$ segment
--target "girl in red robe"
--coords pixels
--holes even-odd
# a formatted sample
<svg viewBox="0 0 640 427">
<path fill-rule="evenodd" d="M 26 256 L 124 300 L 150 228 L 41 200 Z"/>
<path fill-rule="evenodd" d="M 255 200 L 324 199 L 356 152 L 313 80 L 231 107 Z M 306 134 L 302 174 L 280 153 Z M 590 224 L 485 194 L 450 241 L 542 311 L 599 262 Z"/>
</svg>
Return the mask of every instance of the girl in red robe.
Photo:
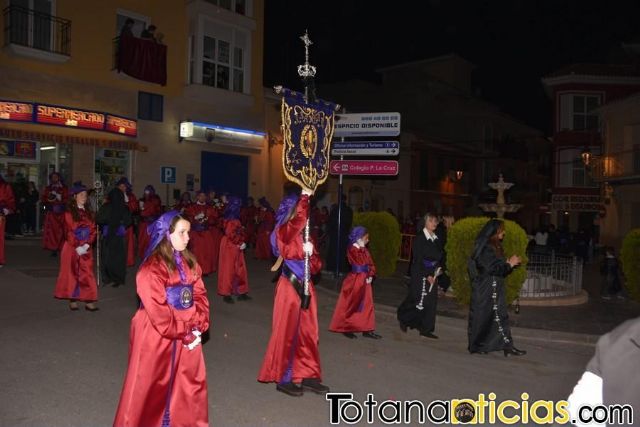
<svg viewBox="0 0 640 427">
<path fill-rule="evenodd" d="M 208 405 L 206 373 L 200 337 L 209 327 L 209 304 L 200 269 L 193 255 L 186 249 L 189 241 L 190 223 L 174 210 L 162 215 L 150 228 L 151 242 L 136 277 L 137 294 L 142 302 L 131 321 L 128 367 L 113 427 L 203 427 L 208 426 Z"/>
<path fill-rule="evenodd" d="M 247 246 L 244 231 L 239 219 L 241 204 L 240 198 L 230 195 L 224 215 L 224 235 L 221 240 L 218 270 L 218 294 L 223 296 L 223 301 L 230 304 L 235 303 L 231 295 L 238 295 L 238 300 L 247 300 L 251 299 L 248 294 L 249 290 L 247 270 L 244 255 L 244 250 Z"/>
<path fill-rule="evenodd" d="M 148 227 L 159 218 L 162 212 L 162 204 L 160 199 L 152 185 L 147 185 L 144 190 L 144 194 L 142 198 L 139 202 L 140 214 L 141 220 L 138 225 L 138 255 L 140 259 L 143 259 L 149 243 L 149 236 L 147 232 Z"/>
<path fill-rule="evenodd" d="M 256 241 L 255 258 L 259 259 L 268 260 L 272 259 L 272 253 L 270 241 L 270 236 L 273 230 L 275 223 L 275 215 L 271 206 L 264 196 L 258 200 L 261 207 L 259 224 L 258 224 L 256 236 Z"/>
<path fill-rule="evenodd" d="M 59 173 L 54 172 L 49 175 L 50 184 L 43 190 L 41 200 L 45 207 L 46 211 L 43 230 L 43 248 L 52 251 L 52 256 L 56 256 L 58 251 L 62 249 L 65 241 L 65 232 L 64 228 L 65 224 L 64 213 L 68 198 L 68 189 L 63 183 Z"/>
<path fill-rule="evenodd" d="M 321 270 L 322 262 L 312 243 L 304 243 L 302 235 L 309 213 L 309 198 L 312 192 L 304 188 L 300 199 L 295 195 L 287 195 L 278 207 L 276 227 L 271 237 L 271 242 L 274 253 L 281 257 L 278 261 L 283 261 L 282 273 L 276 285 L 275 292 L 271 335 L 258 378 L 259 382 L 277 382 L 276 389 L 291 396 L 301 396 L 305 389 L 319 394 L 328 392 L 329 388 L 321 383 L 321 371 L 318 344 L 319 340 L 316 293 L 313 283 L 309 281 L 310 302 L 306 308 L 302 308 L 302 299 L 299 291 L 303 286 L 305 253 L 309 254 L 310 273 L 315 274 Z"/>
<path fill-rule="evenodd" d="M 97 299 L 97 286 L 93 268 L 94 266 L 93 253 L 91 247 L 96 237 L 96 227 L 93 213 L 87 203 L 87 189 L 79 182 L 75 182 L 71 189 L 72 196 L 64 213 L 65 229 L 65 242 L 62 249 L 60 260 L 60 269 L 53 297 L 69 300 L 69 308 L 74 311 L 79 309 L 77 301 L 86 302 L 85 309 L 89 311 L 97 311 L 98 307 L 94 304 Z"/>
<path fill-rule="evenodd" d="M 15 200 L 12 188 L 4 179 L 0 174 L 0 268 L 5 264 L 5 250 L 4 235 L 6 224 L 6 217 L 16 209 Z"/>
<path fill-rule="evenodd" d="M 191 223 L 190 244 L 190 248 L 202 269 L 203 275 L 208 275 L 214 271 L 213 254 L 214 241 L 212 236 L 211 229 L 217 220 L 214 209 L 208 205 L 206 199 L 207 197 L 204 191 L 197 192 L 196 202 L 187 207 L 184 214 Z"/>
<path fill-rule="evenodd" d="M 371 284 L 376 273 L 375 265 L 369 251 L 366 247 L 369 241 L 369 236 L 365 227 L 358 226 L 353 228 L 349 236 L 350 245 L 347 250 L 347 258 L 352 267 L 352 271 L 344 279 L 329 330 L 333 332 L 340 332 L 349 338 L 358 338 L 353 332 L 361 332 L 364 337 L 378 339 L 383 338 L 374 332 L 375 328 L 375 316 Z"/>
</svg>

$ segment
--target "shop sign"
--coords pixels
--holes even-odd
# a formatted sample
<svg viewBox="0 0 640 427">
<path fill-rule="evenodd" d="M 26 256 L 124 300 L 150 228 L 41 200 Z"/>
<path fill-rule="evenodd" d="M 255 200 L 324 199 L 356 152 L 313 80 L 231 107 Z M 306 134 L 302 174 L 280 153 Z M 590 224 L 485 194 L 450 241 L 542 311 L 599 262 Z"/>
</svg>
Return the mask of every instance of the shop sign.
<svg viewBox="0 0 640 427">
<path fill-rule="evenodd" d="M 33 104 L 9 101 L 0 101 L 0 120 L 20 121 L 25 122 L 33 122 Z"/>
<path fill-rule="evenodd" d="M 600 212 L 605 209 L 600 196 L 598 195 L 559 194 L 557 194 L 552 196 L 552 210 L 569 211 L 594 212 Z"/>
<path fill-rule="evenodd" d="M 105 126 L 105 115 L 97 112 L 71 109 L 63 107 L 38 104 L 36 110 L 36 121 L 37 123 L 97 130 L 103 130 Z"/>
<path fill-rule="evenodd" d="M 35 142 L 27 141 L 16 141 L 0 140 L 0 157 L 7 157 L 23 159 L 29 159 L 33 160 L 36 159 L 37 151 L 37 147 Z"/>
<path fill-rule="evenodd" d="M 106 119 L 105 131 L 121 134 L 129 136 L 137 136 L 137 122 L 133 120 L 122 117 L 107 114 Z"/>
</svg>

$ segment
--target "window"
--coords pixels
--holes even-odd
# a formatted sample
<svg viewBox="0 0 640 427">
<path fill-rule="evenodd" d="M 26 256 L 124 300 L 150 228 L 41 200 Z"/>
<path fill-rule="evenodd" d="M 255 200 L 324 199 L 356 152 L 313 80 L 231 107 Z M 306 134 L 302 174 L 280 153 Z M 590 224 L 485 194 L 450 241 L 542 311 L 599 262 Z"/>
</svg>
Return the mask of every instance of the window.
<svg viewBox="0 0 640 427">
<path fill-rule="evenodd" d="M 132 28 L 132 32 L 135 37 L 139 37 L 141 33 L 147 26 L 150 22 L 149 18 L 133 13 L 125 11 L 119 10 L 116 16 L 116 36 L 119 36 L 126 21 L 129 19 L 133 20 L 134 23 Z"/>
<path fill-rule="evenodd" d="M 138 118 L 142 120 L 148 120 L 162 122 L 163 120 L 163 96 L 155 94 L 143 92 L 139 92 L 138 97 Z"/>
<path fill-rule="evenodd" d="M 248 90 L 246 84 L 248 65 L 246 60 L 248 49 L 248 36 L 244 31 L 220 25 L 210 25 L 205 28 L 206 35 L 202 37 L 201 81 L 203 85 L 244 93 Z"/>
<path fill-rule="evenodd" d="M 9 0 L 7 8 L 4 9 L 5 23 L 5 44 L 14 44 L 29 47 L 43 51 L 66 55 L 70 55 L 70 35 L 71 21 L 54 16 L 54 2 L 50 0 Z"/>
<path fill-rule="evenodd" d="M 207 2 L 215 5 L 227 10 L 243 15 L 247 15 L 248 4 L 247 6 L 248 0 L 206 0 Z"/>
<path fill-rule="evenodd" d="M 593 111 L 600 106 L 601 100 L 601 95 L 564 94 L 560 96 L 560 117 L 559 130 L 574 130 L 578 131 L 585 130 L 593 130 L 598 129 L 599 123 L 599 119 L 598 114 Z"/>
</svg>

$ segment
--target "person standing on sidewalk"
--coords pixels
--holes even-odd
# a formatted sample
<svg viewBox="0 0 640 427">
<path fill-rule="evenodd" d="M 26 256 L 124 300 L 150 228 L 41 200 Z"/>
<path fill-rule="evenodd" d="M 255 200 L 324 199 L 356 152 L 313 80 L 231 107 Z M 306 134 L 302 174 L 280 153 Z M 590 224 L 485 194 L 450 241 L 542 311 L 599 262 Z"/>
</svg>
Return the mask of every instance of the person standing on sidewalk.
<svg viewBox="0 0 640 427">
<path fill-rule="evenodd" d="M 218 285 L 217 290 L 219 295 L 223 296 L 223 301 L 230 304 L 235 303 L 231 295 L 237 295 L 240 301 L 250 300 L 247 269 L 246 267 L 244 251 L 247 247 L 245 234 L 239 219 L 240 218 L 241 198 L 234 196 L 228 197 L 228 203 L 224 212 L 224 231 L 225 235 L 221 238 L 218 271 Z"/>
<path fill-rule="evenodd" d="M 6 220 L 8 215 L 15 211 L 15 198 L 11 187 L 0 174 L 0 269 L 5 263 L 5 234 Z"/>
<path fill-rule="evenodd" d="M 321 270 L 322 262 L 311 242 L 304 243 L 303 233 L 309 214 L 309 201 L 312 191 L 304 188 L 300 197 L 295 194 L 289 194 L 282 199 L 276 214 L 276 225 L 271 237 L 272 250 L 282 265 L 282 273 L 276 285 L 275 292 L 271 335 L 257 380 L 264 383 L 276 382 L 276 389 L 290 396 L 302 396 L 305 389 L 320 394 L 327 393 L 330 388 L 321 383 L 322 378 L 318 345 L 319 337 L 316 294 L 313 282 L 309 281 L 308 287 L 310 298 L 308 307 L 303 307 L 303 300 L 305 272 L 305 254 L 309 255 L 309 272 L 311 277 Z M 272 267 L 273 271 L 278 268 L 278 263 Z"/>
<path fill-rule="evenodd" d="M 96 280 L 94 274 L 94 261 L 92 245 L 95 240 L 97 231 L 93 213 L 87 201 L 87 188 L 80 182 L 75 182 L 71 188 L 69 201 L 66 212 L 64 212 L 65 230 L 65 242 L 61 251 L 60 264 L 60 269 L 54 293 L 55 298 L 69 300 L 69 309 L 75 311 L 79 309 L 77 301 L 85 302 L 85 310 L 94 312 L 100 309 L 94 304 L 98 297 Z"/>
<path fill-rule="evenodd" d="M 151 241 L 136 277 L 136 287 L 141 303 L 131 322 L 128 366 L 113 426 L 119 427 L 170 426 L 204 427 L 209 425 L 206 371 L 200 335 L 209 329 L 209 303 L 200 268 L 194 256 L 188 250 L 190 223 L 173 210 L 163 215 L 149 227 Z"/>
<path fill-rule="evenodd" d="M 361 226 L 355 226 L 348 237 L 350 245 L 347 250 L 347 258 L 353 269 L 344 279 L 334 313 L 329 327 L 329 331 L 341 333 L 351 339 L 357 338 L 356 332 L 362 332 L 363 337 L 378 339 L 383 338 L 375 332 L 375 318 L 372 287 L 372 282 L 376 274 L 375 264 L 367 247 L 369 240 L 369 235 L 366 228 Z"/>
<path fill-rule="evenodd" d="M 68 189 L 63 183 L 59 173 L 54 172 L 49 175 L 50 184 L 44 189 L 42 196 L 42 201 L 45 206 L 46 212 L 43 231 L 43 248 L 51 251 L 51 256 L 57 256 L 58 251 L 61 250 L 65 241 L 64 228 L 64 218 L 65 206 L 68 200 Z"/>
<path fill-rule="evenodd" d="M 411 280 L 408 295 L 397 310 L 397 317 L 399 321 L 401 330 L 405 332 L 410 328 L 419 330 L 420 336 L 433 339 L 439 338 L 434 334 L 435 326 L 438 292 L 437 279 L 442 272 L 442 262 L 444 254 L 443 240 L 438 238 L 436 231 L 439 222 L 437 216 L 428 212 L 424 217 L 424 226 L 414 239 L 412 249 Z"/>
<path fill-rule="evenodd" d="M 505 233 L 504 221 L 491 218 L 480 231 L 475 241 L 474 249 L 468 263 L 468 267 L 472 289 L 469 315 L 468 332 L 468 352 L 484 354 L 493 351 L 503 351 L 505 356 L 520 356 L 526 354 L 526 351 L 520 350 L 514 346 L 509 324 L 506 300 L 505 279 L 521 262 L 520 256 L 513 255 L 505 259 L 502 243 Z"/>
<path fill-rule="evenodd" d="M 108 195 L 108 202 L 102 205 L 98 212 L 96 221 L 102 226 L 101 267 L 101 272 L 105 285 L 117 287 L 125 284 L 126 270 L 126 262 L 127 250 L 125 238 L 126 234 L 126 229 L 132 222 L 130 213 L 124 201 L 124 193 L 117 187 L 111 190 Z"/>
</svg>

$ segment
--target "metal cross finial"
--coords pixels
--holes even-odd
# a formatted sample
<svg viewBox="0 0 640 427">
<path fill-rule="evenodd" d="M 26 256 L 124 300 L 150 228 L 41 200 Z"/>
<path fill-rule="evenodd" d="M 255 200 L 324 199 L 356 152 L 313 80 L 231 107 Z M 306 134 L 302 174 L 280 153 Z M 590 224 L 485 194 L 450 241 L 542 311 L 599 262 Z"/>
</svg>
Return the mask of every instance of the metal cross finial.
<svg viewBox="0 0 640 427">
<path fill-rule="evenodd" d="M 305 65 L 298 65 L 298 73 L 302 78 L 314 77 L 316 73 L 316 68 L 309 64 L 309 46 L 313 44 L 308 35 L 308 31 L 305 31 L 305 34 L 299 38 L 305 43 Z"/>
</svg>

